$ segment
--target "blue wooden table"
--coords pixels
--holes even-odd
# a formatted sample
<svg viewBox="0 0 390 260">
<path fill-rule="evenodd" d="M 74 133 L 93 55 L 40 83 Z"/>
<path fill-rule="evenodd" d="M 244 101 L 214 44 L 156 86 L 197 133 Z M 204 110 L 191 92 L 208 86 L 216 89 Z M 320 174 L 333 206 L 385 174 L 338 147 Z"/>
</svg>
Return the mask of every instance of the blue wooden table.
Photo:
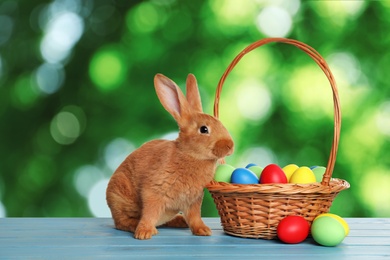
<svg viewBox="0 0 390 260">
<path fill-rule="evenodd" d="M 225 234 L 220 225 L 219 218 L 205 218 L 205 223 L 213 229 L 213 235 L 209 237 L 201 237 L 193 236 L 189 229 L 159 228 L 159 234 L 150 240 L 142 241 L 133 238 L 132 234 L 114 229 L 112 220 L 108 218 L 0 218 L 0 259 L 113 259 L 117 258 L 130 259 L 146 259 L 150 258 L 169 259 L 197 259 L 201 258 L 214 259 L 260 259 L 275 258 L 292 260 L 293 259 L 366 259 L 390 257 L 390 219 L 376 218 L 346 218 L 351 230 L 349 235 L 338 247 L 327 247 L 319 246 L 310 238 L 299 244 L 284 244 L 276 240 L 259 240 L 234 237 Z"/>
</svg>

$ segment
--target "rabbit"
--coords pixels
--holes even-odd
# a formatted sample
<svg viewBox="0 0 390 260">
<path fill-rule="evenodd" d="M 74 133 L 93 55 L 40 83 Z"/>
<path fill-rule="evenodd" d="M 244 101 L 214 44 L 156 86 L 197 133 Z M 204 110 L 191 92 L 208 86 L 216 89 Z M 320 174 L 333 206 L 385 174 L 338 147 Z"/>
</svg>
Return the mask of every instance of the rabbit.
<svg viewBox="0 0 390 260">
<path fill-rule="evenodd" d="M 163 106 L 173 117 L 177 121 L 179 128 L 179 134 L 177 140 L 153 140 L 146 143 L 131 153 L 119 166 L 111 177 L 106 190 L 106 197 L 116 228 L 134 233 L 134 239 L 149 239 L 158 233 L 157 227 L 161 226 L 180 227 L 189 227 L 192 233 L 199 236 L 208 236 L 212 234 L 211 229 L 205 225 L 201 218 L 201 206 L 204 188 L 213 178 L 217 162 L 221 159 L 232 154 L 234 149 L 234 143 L 231 136 L 227 130 L 217 118 L 203 113 L 201 100 L 195 75 L 189 74 L 186 83 L 186 97 L 173 81 L 161 74 L 157 74 L 154 78 L 155 89 L 158 97 Z"/>
</svg>

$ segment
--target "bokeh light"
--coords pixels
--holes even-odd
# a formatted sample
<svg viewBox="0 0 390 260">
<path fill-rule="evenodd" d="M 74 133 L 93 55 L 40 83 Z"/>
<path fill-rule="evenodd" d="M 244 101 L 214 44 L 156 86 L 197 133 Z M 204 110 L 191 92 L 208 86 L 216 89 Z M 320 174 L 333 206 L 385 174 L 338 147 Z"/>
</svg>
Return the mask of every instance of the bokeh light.
<svg viewBox="0 0 390 260">
<path fill-rule="evenodd" d="M 390 137 L 390 101 L 384 101 L 379 107 L 376 117 L 376 124 L 380 132 L 388 137 Z"/>
<path fill-rule="evenodd" d="M 160 11 L 161 7 L 156 6 L 153 2 L 142 2 L 133 8 L 127 13 L 126 18 L 126 24 L 129 30 L 135 33 L 150 33 L 156 30 L 158 26 L 164 23 L 166 19 L 166 13 Z"/>
<path fill-rule="evenodd" d="M 261 85 L 254 79 L 252 80 L 244 81 L 241 85 L 237 86 L 238 91 L 237 96 L 237 101 L 238 109 L 242 116 L 247 119 L 259 122 L 263 121 L 266 116 L 269 115 L 270 110 L 272 106 L 271 96 L 267 88 Z"/>
<path fill-rule="evenodd" d="M 290 110 L 312 119 L 333 118 L 333 103 L 331 85 L 321 70 L 317 66 L 315 63 L 296 69 L 288 84 L 282 86 L 283 91 L 282 92 L 283 100 Z"/>
<path fill-rule="evenodd" d="M 254 13 L 256 9 L 256 3 L 253 1 L 242 1 L 238 6 L 236 0 L 218 0 L 214 1 L 208 1 L 210 7 L 217 19 L 217 25 L 223 25 L 227 27 L 238 26 L 252 25 L 253 20 L 252 19 Z"/>
<path fill-rule="evenodd" d="M 331 68 L 335 69 L 335 75 L 337 76 L 339 84 L 351 85 L 355 85 L 358 83 L 362 76 L 361 66 L 359 62 L 356 57 L 349 53 L 345 52 L 337 52 L 339 53 L 334 53 L 328 57 L 328 61 Z M 336 72 L 340 72 L 341 70 L 344 75 L 336 74 Z M 342 82 L 345 78 L 348 82 Z"/>
<path fill-rule="evenodd" d="M 317 1 L 314 6 L 318 14 L 325 17 L 332 18 L 332 22 L 339 23 L 343 23 L 348 22 L 346 18 L 350 17 L 354 17 L 360 14 L 365 9 L 366 5 L 366 1 L 338 1 L 334 3 L 327 1 Z"/>
<path fill-rule="evenodd" d="M 261 10 L 256 20 L 256 24 L 261 32 L 270 37 L 286 37 L 290 31 L 292 26 L 292 19 L 289 13 L 283 8 L 276 6 L 268 6 Z"/>
<path fill-rule="evenodd" d="M 124 81 L 127 70 L 127 66 L 123 59 L 123 55 L 118 51 L 118 49 L 113 46 L 102 49 L 96 53 L 92 59 L 90 64 L 89 73 L 90 77 L 94 83 L 100 90 L 105 91 L 111 91 L 121 86 Z"/>
<path fill-rule="evenodd" d="M 51 135 L 56 142 L 63 145 L 68 145 L 73 143 L 81 134 L 85 125 L 85 116 L 81 108 L 74 106 L 67 106 L 60 111 L 52 120 L 50 126 L 50 131 Z"/>
<path fill-rule="evenodd" d="M 63 144 L 70 144 L 74 142 L 79 135 L 80 133 L 80 125 L 78 120 L 76 116 L 73 114 L 69 112 L 59 112 L 53 120 L 51 126 L 51 133 L 53 137 L 58 143 Z"/>
<path fill-rule="evenodd" d="M 12 102 L 14 106 L 20 109 L 27 109 L 33 106 L 38 100 L 40 95 L 35 81 L 33 79 L 31 75 L 25 74 L 27 75 L 22 75 L 18 77 L 13 87 L 12 92 Z"/>
<path fill-rule="evenodd" d="M 344 130 L 340 144 L 340 149 L 342 152 L 342 156 L 340 159 L 344 161 L 351 162 L 351 166 L 350 167 L 354 169 L 354 176 L 365 174 L 370 169 L 362 166 L 358 167 L 355 162 L 362 161 L 368 164 L 373 164 L 372 167 L 377 167 L 377 155 L 381 153 L 383 141 L 383 137 L 378 128 L 376 120 L 376 112 L 371 109 L 368 109 L 359 115 L 358 123 L 353 126 L 355 127 L 344 129 Z"/>
<path fill-rule="evenodd" d="M 82 18 L 78 14 L 70 12 L 64 12 L 55 16 L 50 20 L 45 29 L 45 34 L 42 40 L 40 48 L 42 56 L 47 62 L 52 63 L 59 63 L 66 59 L 70 53 L 73 47 L 81 37 L 84 29 L 84 24 Z"/>
<path fill-rule="evenodd" d="M 94 184 L 90 191 L 88 195 L 88 205 L 91 212 L 95 217 L 111 217 L 111 213 L 106 203 L 105 204 L 106 198 L 106 190 L 108 183 L 109 179 L 102 179 Z"/>
<path fill-rule="evenodd" d="M 278 6 L 283 8 L 292 16 L 296 15 L 300 9 L 301 5 L 301 1 L 299 0 L 268 0 L 262 1 L 260 0 L 260 4 L 262 2 L 268 4 L 266 5 L 271 5 Z"/>
<path fill-rule="evenodd" d="M 376 167 L 366 172 L 365 172 L 361 179 L 360 186 L 362 192 L 361 196 L 367 206 L 373 211 L 375 215 L 384 216 L 390 211 L 390 204 L 388 203 L 390 200 L 390 195 L 388 191 L 390 184 L 390 177 L 388 173 L 388 168 Z"/>
<path fill-rule="evenodd" d="M 52 94 L 58 91 L 59 89 L 62 85 L 64 81 L 65 76 L 63 67 L 61 65 L 57 64 L 44 63 L 37 69 L 35 77 L 36 77 L 37 85 L 39 89 L 42 93 L 48 94 Z"/>
<path fill-rule="evenodd" d="M 116 169 L 133 150 L 135 150 L 135 146 L 132 143 L 125 139 L 121 138 L 117 138 L 113 140 L 105 147 L 104 156 L 105 162 L 111 171 L 113 173 Z"/>
<path fill-rule="evenodd" d="M 87 198 L 94 184 L 101 180 L 105 175 L 101 169 L 99 167 L 91 165 L 84 165 L 75 171 L 75 173 L 73 177 L 73 183 L 78 193 L 84 197 Z"/>
</svg>

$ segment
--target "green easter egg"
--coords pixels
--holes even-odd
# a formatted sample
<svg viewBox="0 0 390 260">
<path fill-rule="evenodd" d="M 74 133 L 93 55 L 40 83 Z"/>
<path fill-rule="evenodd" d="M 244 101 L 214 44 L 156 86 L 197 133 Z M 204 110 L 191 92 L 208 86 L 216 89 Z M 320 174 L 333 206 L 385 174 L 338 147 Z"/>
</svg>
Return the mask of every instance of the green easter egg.
<svg viewBox="0 0 390 260">
<path fill-rule="evenodd" d="M 311 227 L 311 233 L 313 238 L 318 244 L 329 247 L 336 246 L 342 242 L 345 237 L 345 230 L 343 226 L 339 221 L 332 217 L 327 216 L 323 216 L 314 220 Z"/>
<path fill-rule="evenodd" d="M 230 182 L 231 177 L 232 173 L 235 169 L 233 166 L 226 164 L 221 164 L 217 166 L 216 171 L 213 179 L 219 182 Z"/>
<path fill-rule="evenodd" d="M 326 171 L 326 167 L 321 166 L 317 166 L 313 168 L 312 171 L 314 174 L 317 182 L 321 182 L 323 177 L 323 175 L 325 172 Z"/>
<path fill-rule="evenodd" d="M 260 175 L 263 170 L 263 168 L 259 166 L 252 166 L 248 168 L 249 170 L 256 174 L 257 177 L 260 178 Z"/>
<path fill-rule="evenodd" d="M 335 214 L 331 213 L 325 213 L 318 215 L 314 220 L 318 219 L 318 218 L 326 216 L 331 217 L 335 219 L 340 222 L 343 226 L 345 231 L 345 236 L 348 236 L 350 230 L 349 227 L 348 223 L 342 218 L 339 216 Z"/>
</svg>

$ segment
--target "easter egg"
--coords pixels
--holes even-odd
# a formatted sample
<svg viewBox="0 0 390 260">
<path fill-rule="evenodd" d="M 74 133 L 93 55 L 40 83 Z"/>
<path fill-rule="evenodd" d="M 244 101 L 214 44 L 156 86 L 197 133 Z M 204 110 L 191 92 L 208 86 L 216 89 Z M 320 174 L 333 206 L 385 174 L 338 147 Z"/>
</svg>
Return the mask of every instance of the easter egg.
<svg viewBox="0 0 390 260">
<path fill-rule="evenodd" d="M 287 178 L 285 174 L 281 168 L 278 165 L 274 164 L 270 164 L 266 166 L 261 173 L 259 183 L 263 184 L 278 183 L 287 183 Z"/>
<path fill-rule="evenodd" d="M 325 246 L 335 246 L 341 243 L 345 237 L 345 230 L 343 226 L 339 221 L 332 217 L 328 216 L 323 216 L 314 220 L 311 227 L 311 233 L 314 240 L 319 244 Z"/>
<path fill-rule="evenodd" d="M 256 184 L 258 183 L 258 179 L 256 175 L 251 171 L 245 168 L 238 168 L 234 170 L 231 176 L 231 183 L 238 184 Z"/>
<path fill-rule="evenodd" d="M 217 166 L 214 177 L 214 180 L 221 182 L 230 182 L 231 177 L 232 173 L 235 169 L 233 166 L 226 164 L 221 164 Z"/>
<path fill-rule="evenodd" d="M 299 216 L 288 216 L 284 218 L 283 218 L 278 225 L 277 230 L 277 235 L 280 240 L 286 243 L 293 244 L 299 243 L 305 240 L 307 237 L 309 233 L 310 228 L 309 224 L 303 217 Z"/>
<path fill-rule="evenodd" d="M 294 171 L 295 172 L 291 175 L 289 183 L 297 183 L 301 184 L 312 183 L 316 182 L 316 179 L 314 174 L 311 169 L 305 166 L 301 167 Z"/>
<path fill-rule="evenodd" d="M 250 163 L 244 168 L 248 168 L 247 169 L 253 166 L 258 166 L 254 163 Z"/>
<path fill-rule="evenodd" d="M 317 183 L 318 182 L 321 182 L 324 174 L 326 170 L 326 167 L 321 166 L 317 166 L 313 168 L 312 167 L 312 172 L 313 172 L 316 178 Z"/>
<path fill-rule="evenodd" d="M 342 224 L 345 232 L 345 236 L 347 236 L 349 233 L 349 226 L 347 222 L 341 217 L 335 214 L 329 213 L 325 213 L 318 215 L 314 220 L 318 219 L 318 218 L 326 216 L 335 218 L 338 221 Z"/>
<path fill-rule="evenodd" d="M 286 175 L 288 181 L 290 180 L 291 176 L 294 172 L 296 170 L 299 168 L 296 164 L 290 164 L 286 166 L 282 168 L 282 169 Z"/>
<path fill-rule="evenodd" d="M 256 175 L 259 179 L 261 173 L 263 170 L 263 168 L 259 166 L 255 165 L 256 166 L 252 166 L 248 168 L 249 170 L 256 174 Z"/>
</svg>

